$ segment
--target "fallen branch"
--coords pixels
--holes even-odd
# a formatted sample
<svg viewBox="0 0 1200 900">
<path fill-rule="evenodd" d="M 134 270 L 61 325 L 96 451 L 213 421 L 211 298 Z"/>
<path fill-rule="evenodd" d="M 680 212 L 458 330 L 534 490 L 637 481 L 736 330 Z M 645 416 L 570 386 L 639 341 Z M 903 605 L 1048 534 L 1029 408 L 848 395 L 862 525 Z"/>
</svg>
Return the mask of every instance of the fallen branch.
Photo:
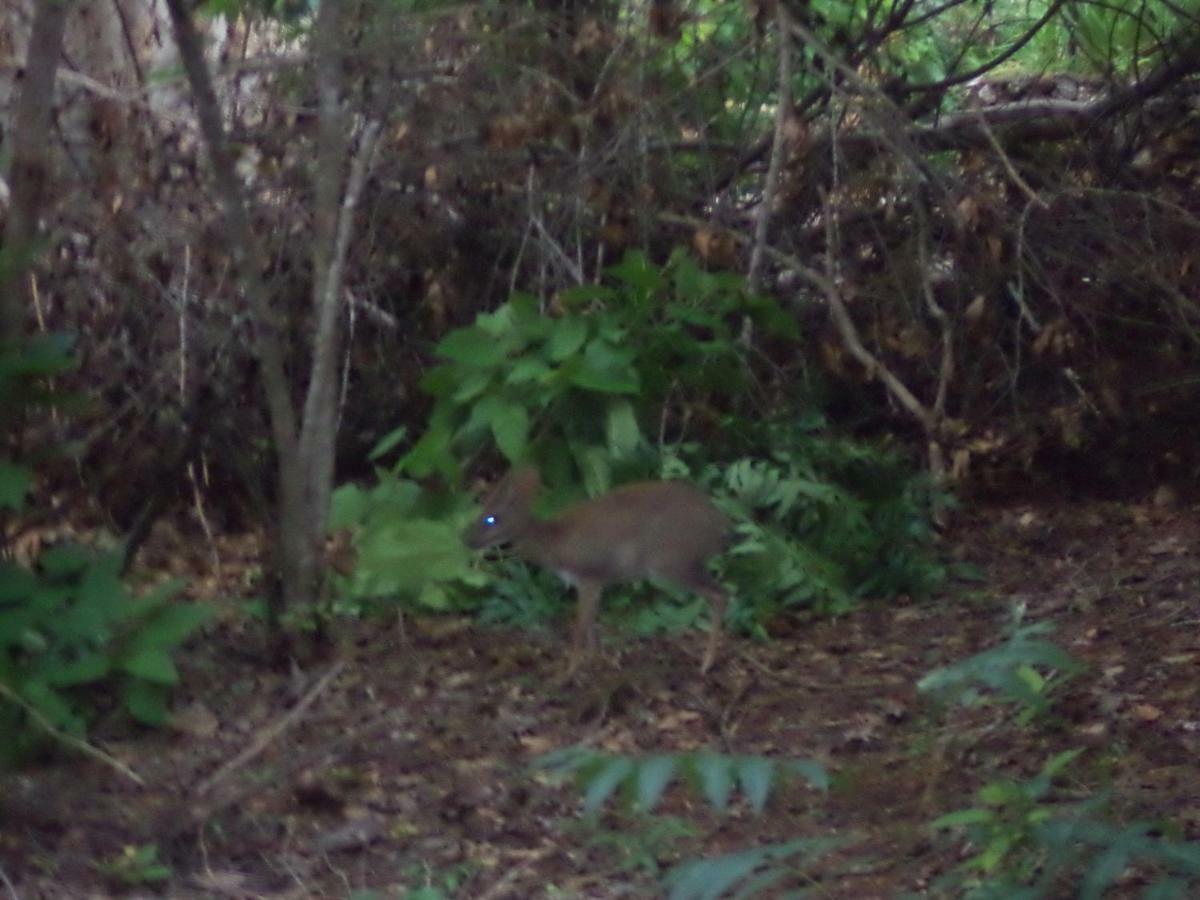
<svg viewBox="0 0 1200 900">
<path fill-rule="evenodd" d="M 20 707 L 40 729 L 56 740 L 65 745 L 103 763 L 140 786 L 145 787 L 145 781 L 135 772 L 125 764 L 86 741 L 63 731 L 50 722 L 43 714 L 6 684 L 0 681 L 0 696 Z"/>
<path fill-rule="evenodd" d="M 203 796 L 231 774 L 262 753 L 269 745 L 297 723 L 312 704 L 328 687 L 345 666 L 344 661 L 338 661 L 332 665 L 294 707 L 269 727 L 260 732 L 255 741 L 242 752 L 217 770 L 214 774 L 199 785 L 195 792 L 197 796 Z"/>
</svg>

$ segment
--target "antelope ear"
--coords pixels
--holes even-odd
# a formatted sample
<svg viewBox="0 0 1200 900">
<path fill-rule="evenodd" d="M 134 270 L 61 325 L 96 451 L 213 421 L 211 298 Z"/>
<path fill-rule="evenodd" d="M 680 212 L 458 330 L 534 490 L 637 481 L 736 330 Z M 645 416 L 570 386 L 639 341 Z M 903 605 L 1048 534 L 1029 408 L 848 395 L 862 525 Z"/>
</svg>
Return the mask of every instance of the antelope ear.
<svg viewBox="0 0 1200 900">
<path fill-rule="evenodd" d="M 527 499 L 531 499 L 536 496 L 540 489 L 542 482 L 538 472 L 533 466 L 522 466 L 511 471 L 505 478 L 505 483 L 509 491 L 508 495 Z"/>
</svg>

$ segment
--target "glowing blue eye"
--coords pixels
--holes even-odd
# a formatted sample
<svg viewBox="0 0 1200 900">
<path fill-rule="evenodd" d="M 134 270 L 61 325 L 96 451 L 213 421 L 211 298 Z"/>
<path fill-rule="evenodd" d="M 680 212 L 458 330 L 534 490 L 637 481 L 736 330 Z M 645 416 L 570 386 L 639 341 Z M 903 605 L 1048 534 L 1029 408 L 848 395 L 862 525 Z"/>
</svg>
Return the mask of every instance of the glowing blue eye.
<svg viewBox="0 0 1200 900">
<path fill-rule="evenodd" d="M 495 515 L 489 515 L 484 518 L 484 522 L 490 526 L 494 526 L 497 522 Z"/>
</svg>

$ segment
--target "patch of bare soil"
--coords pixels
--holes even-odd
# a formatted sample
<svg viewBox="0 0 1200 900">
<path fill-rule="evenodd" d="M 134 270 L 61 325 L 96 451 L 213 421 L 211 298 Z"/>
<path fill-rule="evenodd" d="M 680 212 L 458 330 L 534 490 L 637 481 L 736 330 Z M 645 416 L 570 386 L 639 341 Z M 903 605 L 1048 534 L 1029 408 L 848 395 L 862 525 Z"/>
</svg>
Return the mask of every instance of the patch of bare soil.
<svg viewBox="0 0 1200 900">
<path fill-rule="evenodd" d="M 159 892 L 171 897 L 345 897 L 365 888 L 396 897 L 424 884 L 461 898 L 660 897 L 657 874 L 678 860 L 801 837 L 844 836 L 851 846 L 804 869 L 801 882 L 828 898 L 886 898 L 928 892 L 931 881 L 961 860 L 961 847 L 927 828 L 931 818 L 968 805 L 979 786 L 1002 775 L 1029 778 L 1054 753 L 1075 746 L 1089 749 L 1068 775 L 1080 794 L 1110 787 L 1123 817 L 1169 819 L 1187 840 L 1200 837 L 1200 639 L 1196 592 L 1200 574 L 1197 511 L 1111 504 L 977 510 L 958 523 L 947 554 L 982 569 L 985 581 L 957 581 L 930 602 L 868 607 L 842 620 L 794 624 L 766 645 L 734 640 L 723 663 L 705 679 L 697 673 L 701 640 L 637 640 L 608 627 L 604 657 L 573 687 L 556 686 L 566 639 L 442 620 L 408 624 L 405 633 L 377 622 L 361 626 L 337 661 L 306 674 L 269 673 L 256 655 L 254 638 L 227 624 L 198 643 L 187 660 L 175 731 L 131 733 L 102 723 L 96 741 L 145 779 L 141 788 L 104 765 L 72 756 L 0 781 L 0 895 L 25 900 L 153 893 L 147 885 L 124 889 L 100 869 L 131 847 L 155 846 L 172 873 Z M 578 744 L 627 754 L 701 749 L 819 760 L 834 778 L 827 795 L 796 782 L 777 788 L 761 817 L 740 806 L 718 815 L 692 790 L 674 786 L 660 811 L 695 826 L 688 838 L 635 818 L 611 804 L 596 823 L 580 820 L 578 789 L 550 783 L 530 767 L 546 751 Z M 1057 622 L 1056 641 L 1089 665 L 1056 706 L 1058 722 L 1018 728 L 997 707 L 939 715 L 914 687 L 922 675 L 998 642 L 1014 603 L 1025 604 L 1028 619 Z"/>
</svg>

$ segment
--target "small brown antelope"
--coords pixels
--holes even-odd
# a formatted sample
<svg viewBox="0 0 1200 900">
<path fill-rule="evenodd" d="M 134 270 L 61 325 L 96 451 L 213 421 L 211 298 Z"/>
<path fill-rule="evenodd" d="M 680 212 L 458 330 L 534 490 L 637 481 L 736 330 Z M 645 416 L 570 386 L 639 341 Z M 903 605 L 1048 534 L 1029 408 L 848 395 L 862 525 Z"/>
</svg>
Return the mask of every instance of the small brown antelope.
<svg viewBox="0 0 1200 900">
<path fill-rule="evenodd" d="M 700 671 L 708 672 L 718 651 L 728 594 L 707 569 L 706 562 L 728 546 L 729 521 L 701 490 L 681 481 L 659 481 L 628 484 L 570 508 L 556 518 L 538 521 L 530 510 L 541 486 L 541 479 L 533 468 L 519 468 L 509 473 L 486 498 L 481 516 L 464 534 L 464 540 L 473 550 L 511 542 L 520 556 L 554 572 L 577 590 L 577 608 L 567 677 L 573 676 L 594 646 L 593 629 L 603 591 L 607 586 L 645 579 L 663 581 L 698 594 L 710 602 L 712 624 Z"/>
</svg>

